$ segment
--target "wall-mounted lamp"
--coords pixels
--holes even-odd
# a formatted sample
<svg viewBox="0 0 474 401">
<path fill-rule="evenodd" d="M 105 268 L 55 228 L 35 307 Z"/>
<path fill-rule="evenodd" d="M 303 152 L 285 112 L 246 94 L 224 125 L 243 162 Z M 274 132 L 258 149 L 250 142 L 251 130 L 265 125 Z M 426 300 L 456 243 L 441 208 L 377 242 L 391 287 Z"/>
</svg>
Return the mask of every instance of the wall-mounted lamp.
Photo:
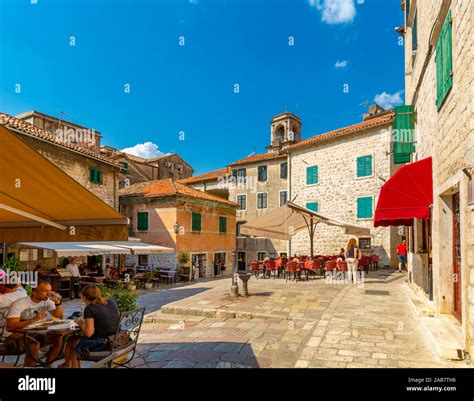
<svg viewBox="0 0 474 401">
<path fill-rule="evenodd" d="M 176 222 L 173 227 L 174 229 L 174 231 L 176 234 L 179 233 L 180 229 L 180 224 L 179 226 L 178 222 Z"/>
</svg>

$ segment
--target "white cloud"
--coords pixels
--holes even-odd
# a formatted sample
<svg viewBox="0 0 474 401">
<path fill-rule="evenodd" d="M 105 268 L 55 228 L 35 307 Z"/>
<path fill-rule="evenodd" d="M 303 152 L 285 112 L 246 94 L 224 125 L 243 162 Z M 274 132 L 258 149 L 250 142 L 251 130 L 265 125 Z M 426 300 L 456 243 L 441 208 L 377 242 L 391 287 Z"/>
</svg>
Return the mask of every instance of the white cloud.
<svg viewBox="0 0 474 401">
<path fill-rule="evenodd" d="M 146 143 L 138 144 L 134 145 L 134 146 L 123 149 L 121 151 L 129 154 L 144 158 L 152 158 L 162 156 L 166 154 L 158 150 L 158 145 L 151 142 L 144 142 Z"/>
<path fill-rule="evenodd" d="M 349 61 L 345 60 L 340 61 L 338 60 L 335 65 L 336 68 L 345 68 L 347 66 L 348 62 Z"/>
<path fill-rule="evenodd" d="M 403 92 L 403 90 L 399 91 L 394 93 L 395 94 L 390 94 L 386 92 L 385 91 L 375 96 L 374 101 L 379 105 L 386 109 L 390 109 L 394 107 L 395 106 L 403 104 L 404 102 L 401 96 Z"/>
<path fill-rule="evenodd" d="M 354 0 L 308 0 L 308 4 L 313 7 L 322 12 L 322 21 L 331 24 L 347 23 L 352 22 L 356 14 L 356 8 L 355 10 Z"/>
<path fill-rule="evenodd" d="M 191 4 L 198 4 L 199 0 L 189 0 L 187 1 Z"/>
</svg>

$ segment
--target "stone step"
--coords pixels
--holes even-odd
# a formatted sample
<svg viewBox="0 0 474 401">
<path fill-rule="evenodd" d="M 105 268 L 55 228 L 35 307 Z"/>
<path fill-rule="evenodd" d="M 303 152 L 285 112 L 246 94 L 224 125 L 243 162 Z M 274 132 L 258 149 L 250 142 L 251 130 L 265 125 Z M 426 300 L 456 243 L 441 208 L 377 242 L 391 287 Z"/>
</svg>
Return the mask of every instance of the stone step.
<svg viewBox="0 0 474 401">
<path fill-rule="evenodd" d="M 465 348 L 463 342 L 455 332 L 445 323 L 444 319 L 436 317 L 425 317 L 420 317 L 421 323 L 425 330 L 426 335 L 433 345 L 437 353 L 441 358 L 451 360 L 463 360 L 465 357 Z"/>
<path fill-rule="evenodd" d="M 163 313 L 161 310 L 152 314 L 146 315 L 144 319 L 144 324 L 151 323 L 160 323 L 179 324 L 183 322 L 196 323 L 203 321 L 206 318 L 201 316 L 183 315 L 177 314 Z"/>
</svg>

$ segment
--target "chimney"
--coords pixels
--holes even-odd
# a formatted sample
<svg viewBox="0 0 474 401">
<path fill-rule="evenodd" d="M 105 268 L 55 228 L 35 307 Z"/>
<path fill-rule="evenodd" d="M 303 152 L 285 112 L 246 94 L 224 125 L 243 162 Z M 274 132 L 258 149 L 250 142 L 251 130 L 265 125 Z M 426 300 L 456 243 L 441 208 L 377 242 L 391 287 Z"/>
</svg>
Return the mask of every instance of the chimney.
<svg viewBox="0 0 474 401">
<path fill-rule="evenodd" d="M 389 111 L 386 110 L 382 107 L 377 104 L 374 104 L 369 106 L 368 113 L 365 113 L 363 116 L 363 120 L 365 121 L 372 118 L 376 117 L 382 114 L 384 114 Z"/>
</svg>

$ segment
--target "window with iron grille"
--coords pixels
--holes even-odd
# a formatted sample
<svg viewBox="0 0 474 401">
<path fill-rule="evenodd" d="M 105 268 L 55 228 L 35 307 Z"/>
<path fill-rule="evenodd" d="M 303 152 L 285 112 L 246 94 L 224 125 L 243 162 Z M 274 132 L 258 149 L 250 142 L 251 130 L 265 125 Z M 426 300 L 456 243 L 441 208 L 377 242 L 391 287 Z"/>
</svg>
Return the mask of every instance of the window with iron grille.
<svg viewBox="0 0 474 401">
<path fill-rule="evenodd" d="M 244 168 L 242 168 L 237 170 L 237 182 L 243 184 L 246 182 L 246 169 Z"/>
<path fill-rule="evenodd" d="M 267 166 L 258 166 L 258 181 L 263 182 L 263 181 L 267 181 Z"/>
<path fill-rule="evenodd" d="M 259 209 L 263 209 L 267 208 L 267 193 L 258 193 L 257 196 L 257 208 Z"/>
<path fill-rule="evenodd" d="M 359 249 L 363 250 L 367 250 L 371 249 L 371 238 L 359 238 Z"/>
<path fill-rule="evenodd" d="M 288 192 L 286 191 L 280 191 L 280 206 L 282 206 L 286 205 L 288 201 L 287 196 L 288 198 Z"/>
</svg>

